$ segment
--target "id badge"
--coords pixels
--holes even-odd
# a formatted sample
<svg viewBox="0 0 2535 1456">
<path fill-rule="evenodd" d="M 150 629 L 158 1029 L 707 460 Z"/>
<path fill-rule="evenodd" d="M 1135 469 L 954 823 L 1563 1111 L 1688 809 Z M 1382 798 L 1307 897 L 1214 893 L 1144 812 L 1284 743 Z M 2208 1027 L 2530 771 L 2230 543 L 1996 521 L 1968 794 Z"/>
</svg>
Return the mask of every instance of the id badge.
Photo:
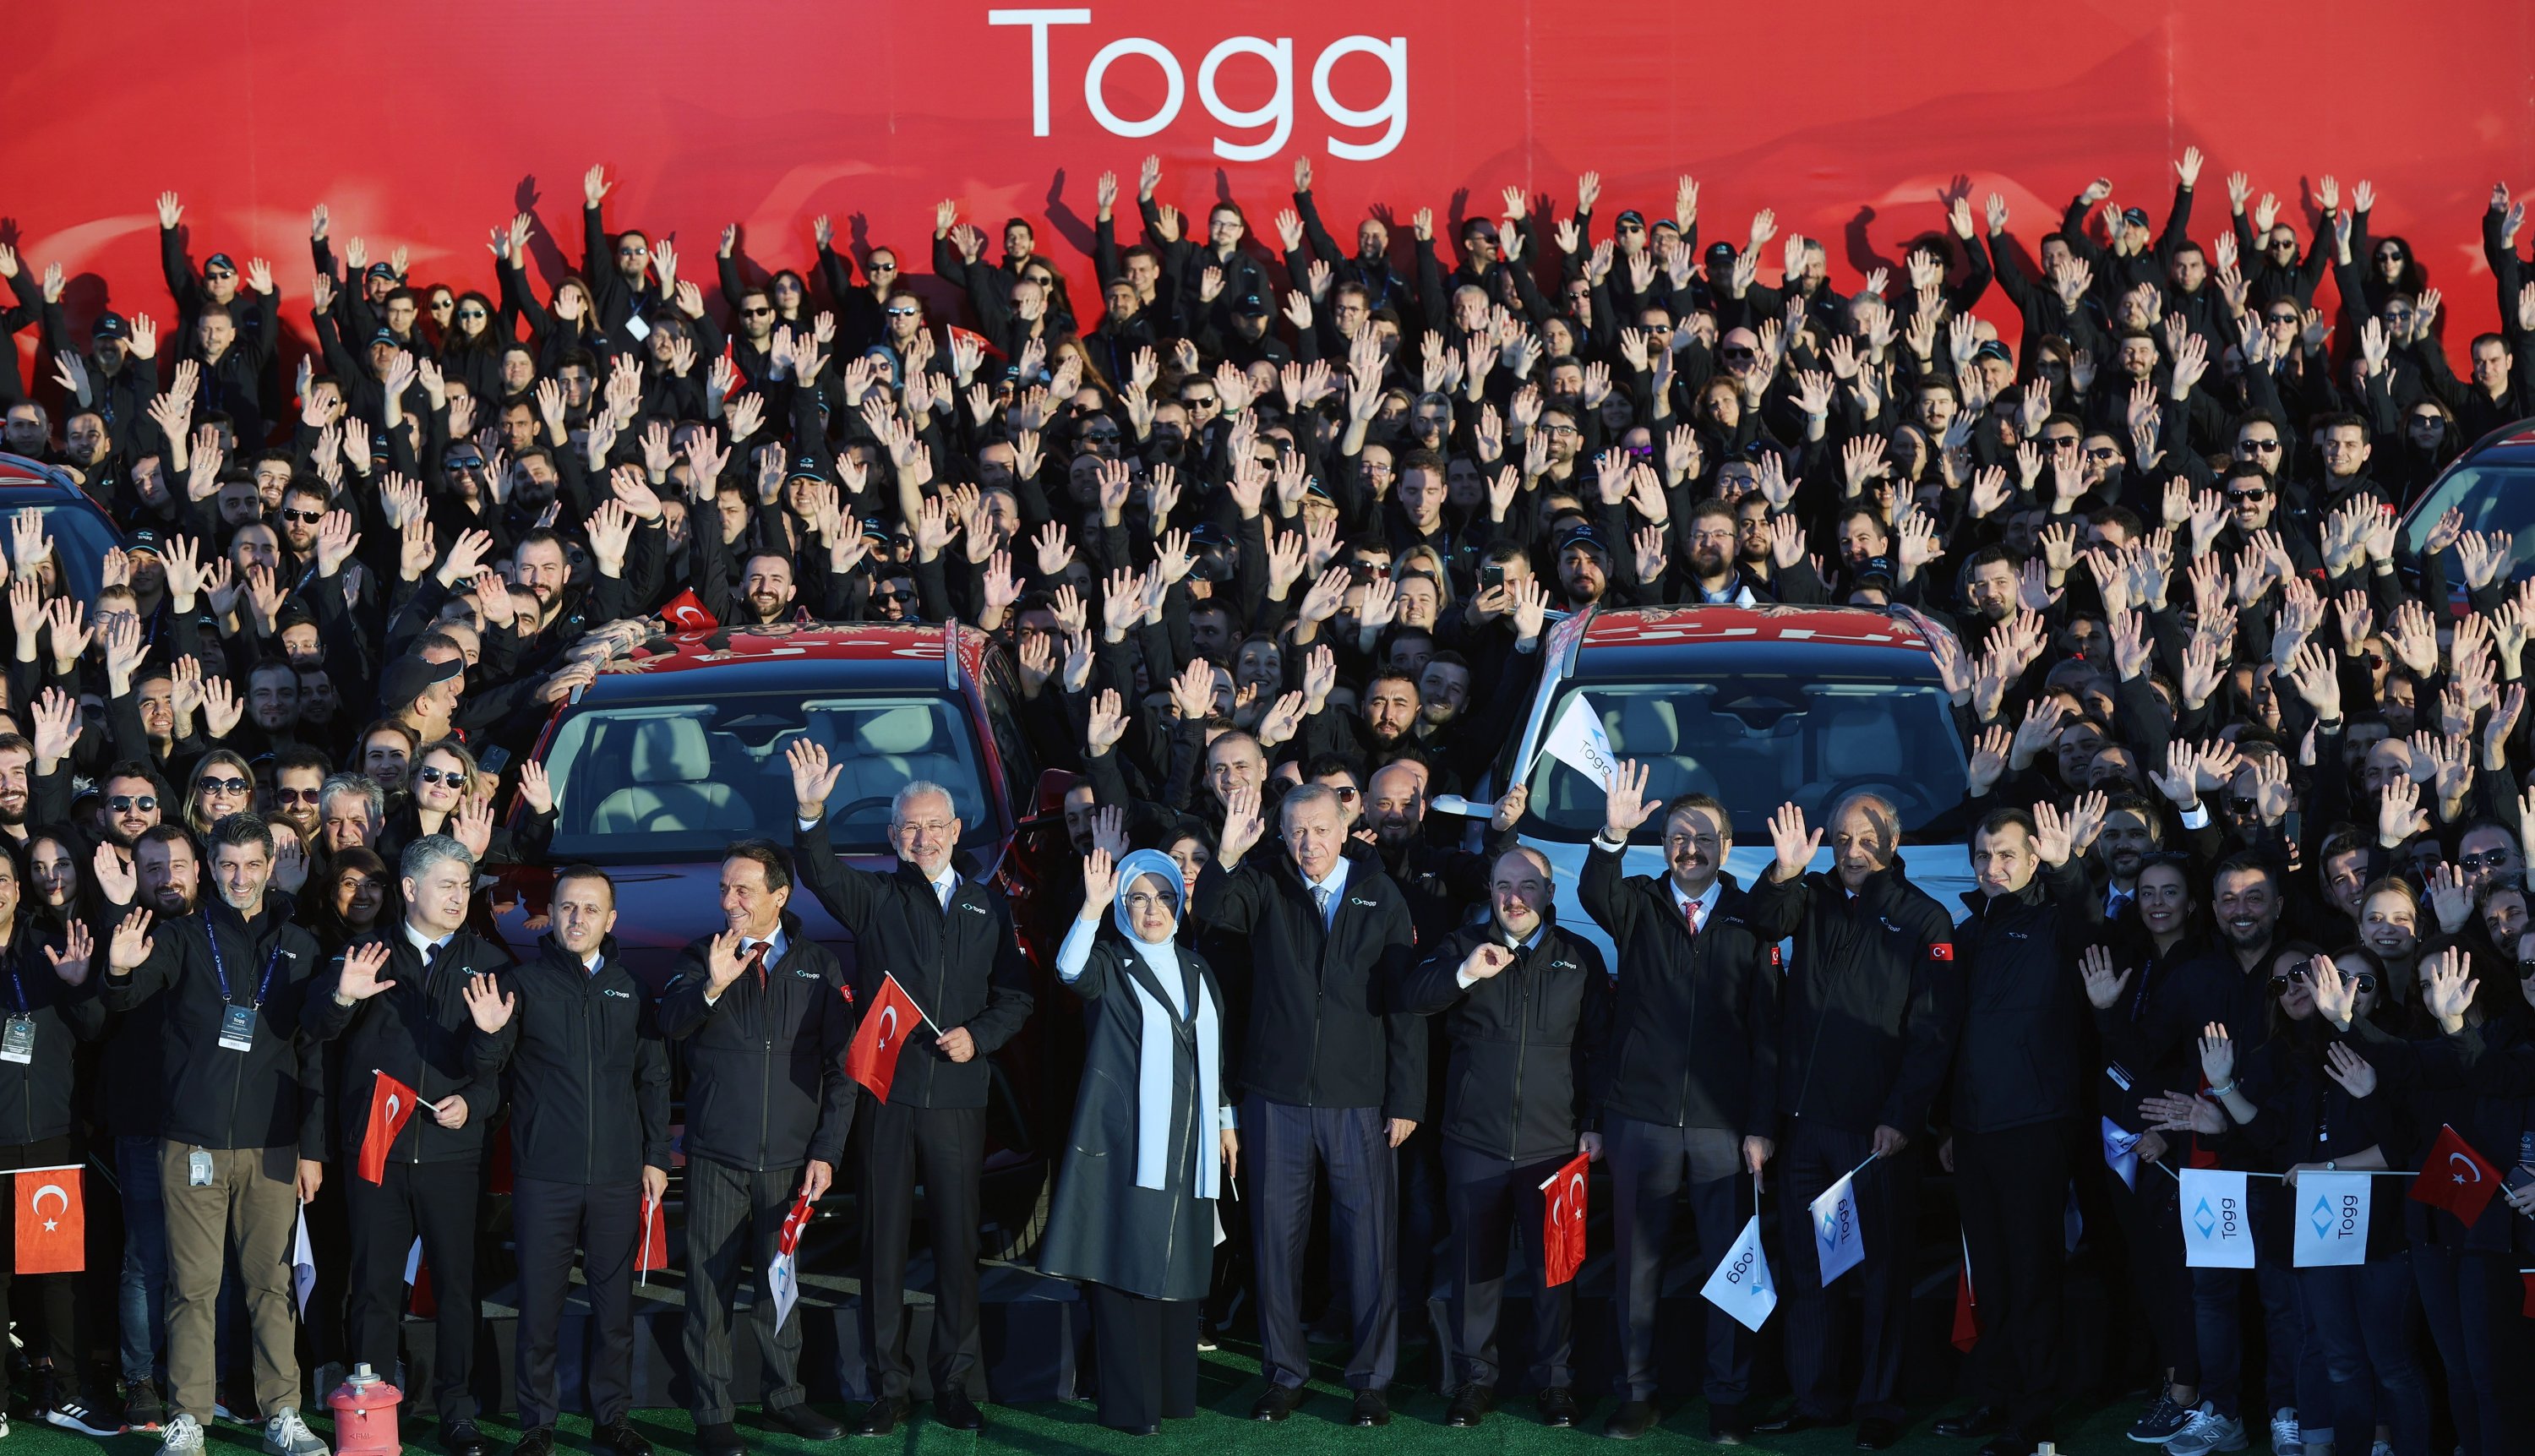
<svg viewBox="0 0 2535 1456">
<path fill-rule="evenodd" d="M 35 1027 L 31 1017 L 19 1015 L 9 1017 L 4 1024 L 0 1024 L 0 1062 L 27 1064 L 32 1061 L 35 1039 Z"/>
<path fill-rule="evenodd" d="M 231 1005 L 225 1008 L 218 1045 L 224 1048 L 239 1051 L 251 1050 L 255 1032 L 256 1008 Z"/>
<path fill-rule="evenodd" d="M 211 1154 L 207 1150 L 197 1149 L 189 1154 L 189 1185 L 196 1187 L 208 1187 L 213 1183 L 214 1164 Z"/>
</svg>

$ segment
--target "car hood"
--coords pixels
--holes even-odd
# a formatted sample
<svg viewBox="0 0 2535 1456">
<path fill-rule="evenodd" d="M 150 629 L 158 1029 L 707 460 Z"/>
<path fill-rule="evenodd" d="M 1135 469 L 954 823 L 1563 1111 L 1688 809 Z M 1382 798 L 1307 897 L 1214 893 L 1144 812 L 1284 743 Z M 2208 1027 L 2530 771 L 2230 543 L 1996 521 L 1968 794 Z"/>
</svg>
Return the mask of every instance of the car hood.
<svg viewBox="0 0 2535 1456">
<path fill-rule="evenodd" d="M 1612 939 L 1585 914 L 1577 895 L 1578 876 L 1590 850 L 1589 842 L 1574 843 L 1525 837 L 1520 842 L 1548 856 L 1555 876 L 1555 909 L 1559 926 L 1589 941 L 1604 953 L 1607 965 L 1616 971 L 1618 961 Z M 1910 882 L 1945 906 L 1950 917 L 1960 902 L 1958 897 L 1975 887 L 1967 847 L 1958 843 L 1908 844 L 1905 840 L 1900 858 Z M 1725 869 L 1739 885 L 1749 886 L 1769 867 L 1774 853 L 1765 846 L 1739 846 L 1729 854 Z M 1656 846 L 1632 844 L 1623 855 L 1624 872 L 1632 877 L 1666 873 L 1663 852 Z M 1818 853 L 1808 868 L 1826 872 L 1832 858 L 1827 851 Z"/>
</svg>

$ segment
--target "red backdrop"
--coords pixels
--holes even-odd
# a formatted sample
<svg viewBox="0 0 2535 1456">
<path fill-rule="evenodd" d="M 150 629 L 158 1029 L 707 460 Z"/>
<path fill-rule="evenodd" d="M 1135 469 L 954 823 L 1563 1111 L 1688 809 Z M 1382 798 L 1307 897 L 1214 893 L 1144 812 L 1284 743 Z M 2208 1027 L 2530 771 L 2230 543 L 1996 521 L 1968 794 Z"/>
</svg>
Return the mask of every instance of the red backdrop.
<svg viewBox="0 0 2535 1456">
<path fill-rule="evenodd" d="M 2208 152 L 2195 232 L 2207 240 L 2224 221 L 2226 173 L 2241 167 L 2308 226 L 2316 176 L 2376 182 L 2378 233 L 2404 233 L 2448 300 L 2451 345 L 2495 313 L 2474 222 L 2495 179 L 2535 184 L 2535 6 L 2493 0 L 2383 6 L 2319 0 L 2286 11 L 2155 0 L 1962 5 L 1696 6 L 1659 18 L 1638 7 L 1497 0 L 1330 7 L 1229 7 L 1102 0 L 1066 12 L 745 0 L 713 5 L 626 0 L 591 8 L 488 0 L 93 4 L 22 0 L 12 7 L 6 231 L 31 262 L 66 265 L 75 322 L 105 306 L 168 317 L 152 243 L 157 191 L 181 192 L 192 250 L 271 258 L 292 313 L 306 305 L 308 207 L 330 203 L 336 238 L 410 247 L 414 281 L 489 285 L 485 230 L 526 206 L 542 220 L 535 270 L 548 280 L 579 255 L 580 174 L 593 160 L 621 178 L 607 218 L 674 237 L 701 284 L 720 226 L 739 221 L 758 263 L 807 267 L 812 215 L 833 213 L 842 236 L 895 243 L 920 272 L 935 201 L 948 195 L 990 231 L 1013 213 L 1038 221 L 1044 248 L 1072 261 L 1089 242 L 1093 179 L 1161 153 L 1164 199 L 1190 211 L 1230 195 L 1263 230 L 1284 201 L 1294 155 L 1315 158 L 1324 209 L 1341 239 L 1364 205 L 1494 212 L 1509 182 L 1570 206 L 1578 169 L 1602 171 L 1601 230 L 1621 207 L 1668 210 L 1677 173 L 1699 175 L 1708 235 L 1739 239 L 1754 208 L 1774 207 L 1782 226 L 1828 239 L 1839 286 L 1941 221 L 1934 192 L 1957 177 L 2006 196 L 2027 248 L 2074 191 L 2099 172 L 2162 222 L 2182 147 Z M 1166 108 L 1159 50 L 1179 71 L 1180 104 L 1151 135 L 1120 135 Z M 1045 90 L 1034 84 L 1031 13 L 1081 20 L 1045 25 Z M 1085 102 L 1085 76 L 1108 50 L 1099 95 L 1113 125 Z M 1281 141 L 1271 51 L 1287 46 Z M 1404 125 L 1372 118 L 1396 97 Z"/>
</svg>

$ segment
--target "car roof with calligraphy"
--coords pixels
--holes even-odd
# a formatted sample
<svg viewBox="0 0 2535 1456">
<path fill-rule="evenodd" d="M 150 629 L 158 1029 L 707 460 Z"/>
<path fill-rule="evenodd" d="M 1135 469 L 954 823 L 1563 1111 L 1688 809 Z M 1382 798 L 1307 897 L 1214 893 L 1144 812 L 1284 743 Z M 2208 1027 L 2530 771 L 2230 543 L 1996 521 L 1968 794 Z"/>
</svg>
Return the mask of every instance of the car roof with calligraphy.
<svg viewBox="0 0 2535 1456">
<path fill-rule="evenodd" d="M 610 661 L 585 695 L 585 701 L 638 701 L 654 698 L 692 700 L 705 691 L 779 691 L 791 688 L 833 688 L 843 666 L 857 685 L 894 689 L 944 689 L 951 685 L 945 666 L 950 633 L 957 633 L 963 660 L 972 669 L 986 640 L 975 628 L 931 625 L 855 624 L 791 628 L 694 631 L 653 638 L 630 656 Z"/>
<path fill-rule="evenodd" d="M 1695 664 L 1700 670 L 1798 671 L 1830 676 L 1858 675 L 1900 680 L 1934 679 L 1938 674 L 1923 634 L 1905 617 L 1866 607 L 1689 605 L 1599 613 L 1583 631 L 1573 674 L 1582 680 L 1645 679 Z"/>
</svg>

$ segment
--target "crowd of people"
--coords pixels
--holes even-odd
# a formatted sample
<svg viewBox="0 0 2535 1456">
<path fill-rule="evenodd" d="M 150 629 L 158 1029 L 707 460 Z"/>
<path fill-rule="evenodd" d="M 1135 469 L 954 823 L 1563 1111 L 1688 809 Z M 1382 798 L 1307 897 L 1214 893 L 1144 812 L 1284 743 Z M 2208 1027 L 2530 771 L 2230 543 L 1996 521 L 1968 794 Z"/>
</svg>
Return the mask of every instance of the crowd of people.
<svg viewBox="0 0 2535 1456">
<path fill-rule="evenodd" d="M 2522 661 L 2535 593 L 2510 581 L 2518 546 L 2449 516 L 2417 553 L 2395 522 L 2485 431 L 2535 412 L 2523 206 L 2497 188 L 2480 222 L 2502 326 L 2448 358 L 2439 289 L 2405 239 L 2375 235 L 2369 183 L 2284 203 L 2185 154 L 2160 221 L 2105 179 L 2021 236 L 1995 194 L 1944 196 L 1901 263 L 1841 281 L 1767 211 L 1731 233 L 1683 177 L 1668 209 L 1623 205 L 1598 236 L 1600 180 L 1579 177 L 1565 211 L 1510 189 L 1440 238 L 1432 210 L 1339 243 L 1316 203 L 1310 162 L 1256 228 L 1234 202 L 1182 214 L 1152 162 L 1096 183 L 1095 299 L 1027 220 L 1003 223 L 999 246 L 944 202 L 927 259 L 815 225 L 816 268 L 757 264 L 722 231 L 711 278 L 585 186 L 579 271 L 534 276 L 537 218 L 491 228 L 491 288 L 414 276 L 312 212 L 310 272 L 226 252 L 170 193 L 157 201 L 167 296 L 112 279 L 112 310 L 75 330 L 59 264 L 0 249 L 12 331 L 40 331 L 31 382 L 8 350 L 5 448 L 68 472 L 117 535 L 83 560 L 31 509 L 6 552 L 14 641 L 0 740 L 0 1168 L 90 1164 L 122 1225 L 116 1300 L 84 1304 L 73 1273 L 11 1279 L 31 1409 L 98 1434 L 146 1427 L 188 1454 L 217 1414 L 261 1423 L 273 1456 L 320 1456 L 301 1356 L 393 1370 L 405 1324 L 406 1259 L 417 1238 L 437 1295 L 430 1397 L 450 1456 L 476 1456 L 477 1276 L 496 1137 L 507 1137 L 523 1456 L 555 1445 L 558 1329 L 577 1257 L 590 1303 L 594 1440 L 616 1456 L 650 1448 L 628 1421 L 630 1281 L 681 1154 L 684 1342 L 702 1456 L 734 1456 L 735 1298 L 810 1198 L 857 1202 L 870 1401 L 851 1424 L 879 1436 L 913 1418 L 901 1312 L 920 1177 L 938 1312 L 926 1355 L 934 1420 L 974 1430 L 979 1175 L 990 1057 L 1034 1018 L 1078 1002 L 1083 1067 L 1037 1259 L 1090 1303 L 1101 1420 L 1147 1432 L 1194 1412 L 1198 1351 L 1218 1329 L 1255 1322 L 1265 1383 L 1252 1414 L 1283 1421 L 1305 1398 L 1315 1320 L 1345 1345 L 1355 1425 L 1384 1425 L 1403 1335 L 1400 1309 L 1448 1295 L 1446 1421 L 1487 1423 L 1501 1384 L 1528 1386 L 1539 1420 L 1622 1438 L 1662 1421 L 1656 1303 L 1720 1261 L 1765 1192 L 1778 1240 L 1778 1314 L 1705 1318 L 1700 1371 L 1707 1433 L 1734 1443 L 1853 1422 L 1858 1447 L 1899 1440 L 1923 1182 L 1949 1173 L 1981 1327 L 1944 1433 L 2022 1456 L 2072 1395 L 2063 1291 L 2072 1258 L 2112 1270 L 2116 1361 L 2151 1391 L 2129 1433 L 2178 1456 L 2244 1450 L 2498 1456 L 2535 1426 L 2535 942 L 2529 942 L 2526 844 L 2535 832 Z M 529 756 L 550 712 L 608 666 L 704 625 L 958 621 L 1011 655 L 1039 761 L 1079 773 L 1065 823 L 1082 859 L 1080 906 L 1035 987 L 1003 897 L 959 853 L 958 809 L 939 786 L 909 784 L 890 829 L 899 867 L 871 873 L 828 842 L 836 765 L 806 741 L 791 841 L 732 844 L 720 871 L 725 924 L 660 989 L 627 969 L 605 871 L 554 864 L 550 926 L 531 959 L 483 934 L 478 871 L 550 861 L 557 804 Z M 1974 890 L 1945 905 L 1911 881 L 1892 807 L 1873 795 L 1788 807 L 1765 825 L 1698 794 L 1659 802 L 1634 763 L 1608 782 L 1604 823 L 1580 877 L 1596 939 L 1559 921 L 1522 790 L 1500 781 L 1553 621 L 1589 608 L 1773 603 L 1870 608 L 1925 638 L 1955 705 L 1970 780 Z M 2379 1180 L 2365 1263 L 2300 1268 L 2290 1255 L 2296 1178 L 2317 1170 L 2411 1170 L 2459 1136 L 2509 1184 L 2475 1220 Z M 1618 1368 L 1612 1390 L 1579 1389 L 1572 1285 L 1544 1279 L 1544 1178 L 1581 1152 L 1608 1169 Z M 2178 1179 L 2154 1169 L 2241 1169 L 2255 1181 L 2251 1270 L 2191 1267 Z M 748 1314 L 769 1422 L 812 1440 L 798 1318 Z M 894 987 L 925 1022 L 880 1092 L 846 1062 Z M 1823 1282 L 1808 1209 L 1844 1174 L 1864 1263 Z M 301 1210 L 331 1209 L 311 1314 L 294 1299 Z M 848 928 L 851 968 L 801 930 L 797 885 Z M 1509 1281 L 1531 1298 L 1528 1350 L 1496 1338 Z M 1306 1302 L 1306 1255 L 1325 1206 L 1327 1309 Z M 1772 850 L 1750 883 L 1723 871 L 1738 831 Z M 1755 1351 L 1778 1344 L 1791 1400 L 1754 1384 Z M 1495 791 L 1484 821 L 1429 811 L 1445 795 Z M 1660 847 L 1664 870 L 1629 878 L 1621 852 Z M 411 1119 L 377 1132 L 388 1078 Z"/>
</svg>

